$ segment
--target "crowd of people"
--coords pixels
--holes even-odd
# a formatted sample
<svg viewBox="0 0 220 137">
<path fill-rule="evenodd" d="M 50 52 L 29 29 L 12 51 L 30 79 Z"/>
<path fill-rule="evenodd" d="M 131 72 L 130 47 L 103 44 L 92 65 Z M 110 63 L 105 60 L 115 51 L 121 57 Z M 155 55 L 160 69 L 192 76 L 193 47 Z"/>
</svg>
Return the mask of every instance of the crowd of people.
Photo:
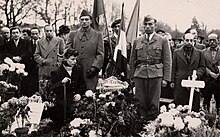
<svg viewBox="0 0 220 137">
<path fill-rule="evenodd" d="M 66 85 L 67 95 L 67 114 L 71 115 L 70 107 L 75 93 L 83 95 L 87 89 L 95 91 L 99 76 L 99 72 L 102 72 L 101 76 L 106 78 L 113 75 L 121 79 L 120 73 L 117 68 L 112 59 L 112 54 L 118 42 L 118 38 L 121 21 L 120 19 L 114 21 L 109 29 L 110 38 L 104 37 L 101 32 L 95 30 L 91 27 L 92 21 L 92 16 L 84 9 L 80 15 L 79 20 L 80 24 L 80 28 L 71 32 L 69 27 L 64 25 L 60 26 L 58 36 L 54 36 L 54 31 L 52 25 L 45 25 L 44 30 L 44 37 L 40 38 L 40 29 L 37 27 L 22 30 L 18 27 L 5 27 L 1 28 L 2 34 L 0 38 L 0 63 L 3 62 L 5 57 L 10 57 L 13 61 L 25 64 L 25 69 L 28 73 L 28 77 L 22 78 L 21 95 L 30 96 L 39 91 L 39 81 L 49 77 L 53 83 L 51 89 L 57 94 L 56 99 L 57 122 L 59 126 L 64 121 L 63 114 L 59 113 L 63 111 L 63 85 Z M 159 101 L 161 96 L 169 95 L 169 98 L 173 98 L 176 105 L 188 105 L 189 101 L 190 89 L 181 86 L 181 80 L 188 79 L 192 76 L 193 70 L 197 70 L 196 79 L 205 81 L 205 89 L 197 89 L 194 95 L 192 111 L 200 111 L 200 97 L 204 97 L 203 108 L 209 112 L 211 96 L 214 95 L 217 113 L 219 113 L 220 101 L 219 88 L 220 61 L 219 38 L 217 34 L 212 33 L 208 35 L 208 44 L 204 44 L 199 40 L 197 32 L 195 28 L 191 28 L 186 31 L 182 39 L 179 43 L 175 43 L 170 34 L 161 30 L 157 30 L 157 20 L 149 15 L 144 17 L 143 23 L 144 33 L 135 40 L 132 47 L 128 47 L 128 53 L 130 73 L 129 81 L 135 85 L 135 98 L 138 100 L 140 113 L 145 120 L 154 120 L 159 113 Z"/>
</svg>

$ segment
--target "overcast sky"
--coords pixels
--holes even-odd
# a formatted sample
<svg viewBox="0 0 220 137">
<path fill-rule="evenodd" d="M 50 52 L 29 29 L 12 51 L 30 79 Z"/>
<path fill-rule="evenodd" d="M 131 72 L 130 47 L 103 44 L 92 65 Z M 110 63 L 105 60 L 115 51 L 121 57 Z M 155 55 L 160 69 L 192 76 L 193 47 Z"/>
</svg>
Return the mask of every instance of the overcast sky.
<svg viewBox="0 0 220 137">
<path fill-rule="evenodd" d="M 207 27 L 208 30 L 215 29 L 220 29 L 220 0 L 140 0 L 141 2 L 140 17 L 143 19 L 144 16 L 149 14 L 158 20 L 168 24 L 169 25 L 174 29 L 176 24 L 179 30 L 183 32 L 191 25 L 192 19 L 195 16 L 199 22 L 199 23 L 203 22 Z M 119 2 L 120 3 L 124 2 L 125 4 L 125 10 L 127 17 L 130 17 L 136 0 L 114 0 Z"/>
</svg>

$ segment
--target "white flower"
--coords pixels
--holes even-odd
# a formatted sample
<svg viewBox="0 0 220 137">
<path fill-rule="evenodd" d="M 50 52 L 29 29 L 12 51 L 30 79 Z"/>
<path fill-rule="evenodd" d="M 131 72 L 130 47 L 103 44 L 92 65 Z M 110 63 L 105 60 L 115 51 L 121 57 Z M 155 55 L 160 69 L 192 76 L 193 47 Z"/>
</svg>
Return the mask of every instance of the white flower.
<svg viewBox="0 0 220 137">
<path fill-rule="evenodd" d="M 192 117 L 188 115 L 188 116 L 185 117 L 184 120 L 185 123 L 188 122 L 192 121 L 193 118 Z"/>
<path fill-rule="evenodd" d="M 160 113 L 163 113 L 167 111 L 167 109 L 165 105 L 164 105 L 160 107 Z"/>
<path fill-rule="evenodd" d="M 75 96 L 74 94 L 74 99 L 72 99 L 76 102 L 78 102 L 81 98 L 80 94 L 76 94 Z"/>
<path fill-rule="evenodd" d="M 182 130 L 184 128 L 185 124 L 183 122 L 181 117 L 175 117 L 174 122 L 174 128 L 178 130 Z"/>
<path fill-rule="evenodd" d="M 87 90 L 85 94 L 87 98 L 88 97 L 94 97 L 96 95 L 91 91 L 93 90 Z"/>
<path fill-rule="evenodd" d="M 110 104 L 114 107 L 115 106 L 115 102 L 108 102 L 105 104 L 107 108 Z"/>
<path fill-rule="evenodd" d="M 29 74 L 27 72 L 23 72 L 23 75 L 26 76 Z"/>
<path fill-rule="evenodd" d="M 89 133 L 89 137 L 97 137 L 97 135 L 95 131 L 93 130 L 92 129 Z"/>
<path fill-rule="evenodd" d="M 75 136 L 79 135 L 80 131 L 81 130 L 76 129 L 72 129 L 74 130 L 71 130 L 71 134 L 74 136 Z"/>
<path fill-rule="evenodd" d="M 106 91 L 105 96 L 111 95 L 113 93 L 109 92 L 107 92 Z"/>
<path fill-rule="evenodd" d="M 189 122 L 188 127 L 194 129 L 198 128 L 201 124 L 202 123 L 200 119 L 198 118 L 192 118 Z"/>
<path fill-rule="evenodd" d="M 100 93 L 99 98 L 106 98 L 106 94 L 101 94 Z"/>
<path fill-rule="evenodd" d="M 73 127 L 79 127 L 81 123 L 82 125 L 83 121 L 81 118 L 75 118 L 74 120 L 70 122 L 70 125 Z"/>
<path fill-rule="evenodd" d="M 0 64 L 0 76 L 3 75 L 3 71 L 6 70 L 10 69 L 9 68 L 9 65 L 5 64 Z"/>
<path fill-rule="evenodd" d="M 15 72 L 15 66 L 12 65 L 9 69 L 9 71 L 13 72 L 14 70 Z"/>
<path fill-rule="evenodd" d="M 8 102 L 6 102 L 2 104 L 1 107 L 3 109 L 8 109 L 9 107 L 9 106 Z"/>
<path fill-rule="evenodd" d="M 20 63 L 14 63 L 16 68 L 22 70 L 26 69 L 25 68 L 25 65 Z"/>
<path fill-rule="evenodd" d="M 172 103 L 168 105 L 169 109 L 174 109 L 175 108 L 175 104 L 173 103 Z"/>
<path fill-rule="evenodd" d="M 184 105 L 183 107 L 183 111 L 189 111 L 189 105 Z"/>
<path fill-rule="evenodd" d="M 183 107 L 182 105 L 179 105 L 179 107 L 178 105 L 176 109 L 179 111 L 182 111 Z"/>
<path fill-rule="evenodd" d="M 179 112 L 177 109 L 170 109 L 169 112 L 174 116 L 175 116 L 180 113 Z"/>
<path fill-rule="evenodd" d="M 161 119 L 161 121 L 160 125 L 170 127 L 172 126 L 174 122 L 174 118 L 172 114 L 168 112 L 165 112 L 161 114 L 157 117 Z"/>
<path fill-rule="evenodd" d="M 4 60 L 4 62 L 8 64 L 9 65 L 10 65 L 14 64 L 12 60 L 8 57 L 7 56 Z"/>
</svg>

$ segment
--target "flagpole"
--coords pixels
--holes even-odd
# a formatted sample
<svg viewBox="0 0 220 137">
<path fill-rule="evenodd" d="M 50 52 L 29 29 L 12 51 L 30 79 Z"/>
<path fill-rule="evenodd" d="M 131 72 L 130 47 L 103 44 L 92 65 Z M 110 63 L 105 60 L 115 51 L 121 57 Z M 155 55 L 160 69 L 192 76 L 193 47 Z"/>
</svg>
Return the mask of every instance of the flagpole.
<svg viewBox="0 0 220 137">
<path fill-rule="evenodd" d="M 113 50 L 111 41 L 108 28 L 107 23 L 106 15 L 104 6 L 104 2 L 103 4 L 104 18 L 106 30 L 107 30 L 107 34 L 110 48 L 111 57 L 113 57 Z"/>
</svg>

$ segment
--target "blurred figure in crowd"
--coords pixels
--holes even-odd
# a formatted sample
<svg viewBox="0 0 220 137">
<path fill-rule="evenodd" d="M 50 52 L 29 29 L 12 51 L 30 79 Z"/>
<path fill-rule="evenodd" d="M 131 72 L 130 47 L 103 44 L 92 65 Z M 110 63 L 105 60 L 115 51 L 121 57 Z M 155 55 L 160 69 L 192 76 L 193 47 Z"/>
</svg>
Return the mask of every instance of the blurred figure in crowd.
<svg viewBox="0 0 220 137">
<path fill-rule="evenodd" d="M 209 111 L 210 109 L 210 102 L 213 94 L 216 104 L 217 115 L 218 113 L 219 115 L 220 99 L 220 92 L 219 85 L 220 79 L 219 81 L 220 69 L 220 55 L 219 44 L 218 35 L 213 33 L 210 33 L 208 37 L 209 42 L 209 46 L 204 52 L 206 67 L 206 72 L 204 76 L 202 78 L 205 82 L 205 87 L 202 91 L 204 98 L 203 105 L 205 110 Z"/>
</svg>

